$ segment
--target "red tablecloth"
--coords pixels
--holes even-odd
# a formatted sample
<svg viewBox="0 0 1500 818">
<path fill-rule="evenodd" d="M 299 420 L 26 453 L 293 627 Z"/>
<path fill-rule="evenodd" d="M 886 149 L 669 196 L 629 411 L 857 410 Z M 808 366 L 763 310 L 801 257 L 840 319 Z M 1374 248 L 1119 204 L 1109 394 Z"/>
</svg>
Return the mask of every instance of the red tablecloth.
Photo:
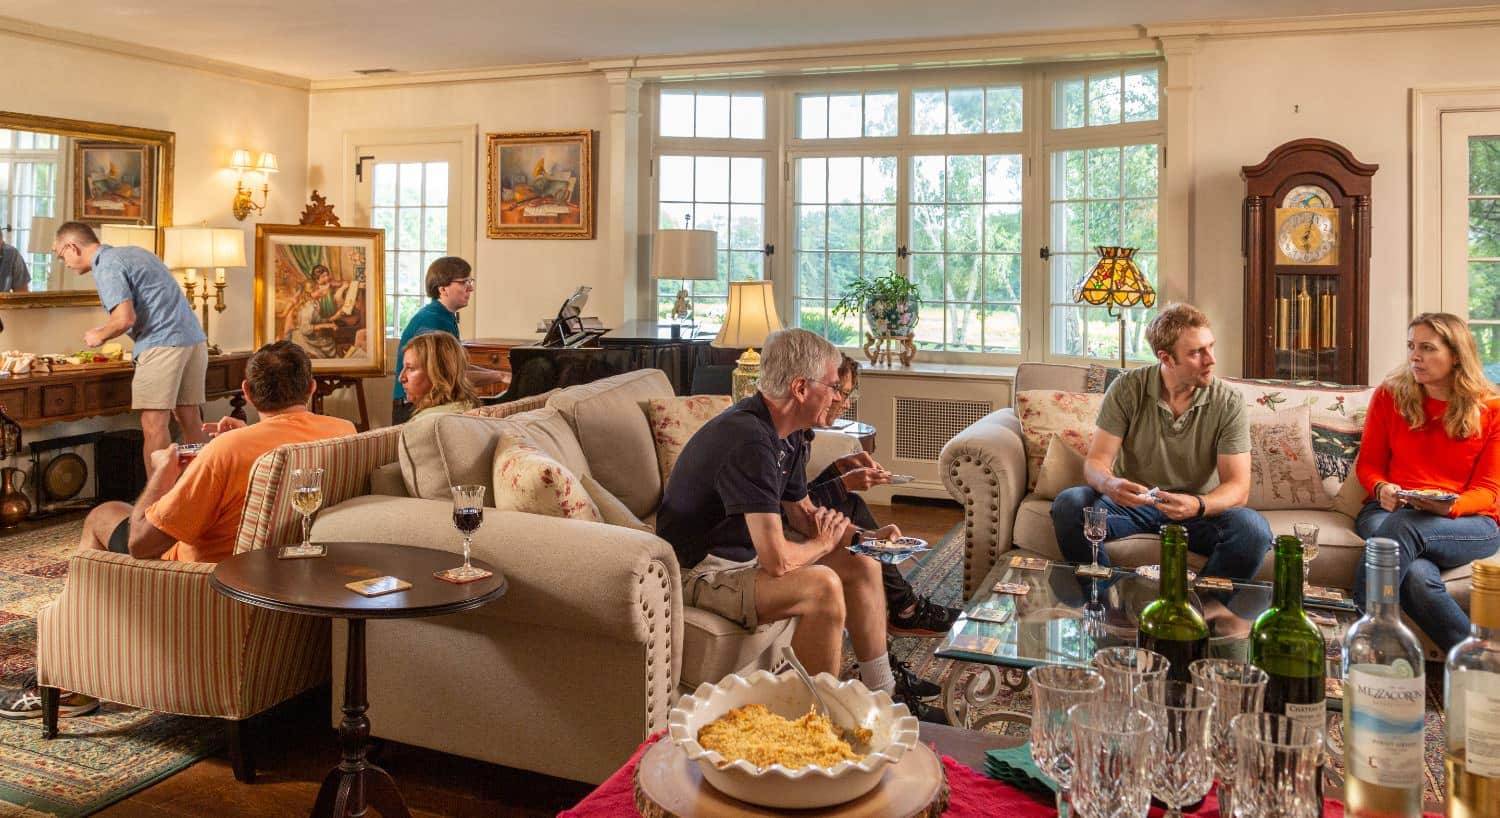
<svg viewBox="0 0 1500 818">
<path fill-rule="evenodd" d="M 984 776 L 947 756 L 942 758 L 950 789 L 950 804 L 944 818 L 989 818 L 1003 814 L 1009 818 L 1054 818 L 1057 814 L 1049 799 L 1043 799 Z M 634 806 L 633 779 L 638 762 L 645 750 L 664 734 L 658 733 L 639 746 L 627 763 L 573 808 L 560 814 L 558 818 L 617 818 L 640 815 Z M 1204 818 L 1220 818 L 1215 794 L 1210 793 L 1198 810 L 1187 814 Z M 1344 812 L 1341 804 L 1330 800 L 1325 803 L 1324 818 L 1342 818 Z M 1164 813 L 1154 807 L 1150 812 L 1151 818 L 1158 818 Z M 1429 818 L 1441 818 L 1428 812 Z"/>
</svg>

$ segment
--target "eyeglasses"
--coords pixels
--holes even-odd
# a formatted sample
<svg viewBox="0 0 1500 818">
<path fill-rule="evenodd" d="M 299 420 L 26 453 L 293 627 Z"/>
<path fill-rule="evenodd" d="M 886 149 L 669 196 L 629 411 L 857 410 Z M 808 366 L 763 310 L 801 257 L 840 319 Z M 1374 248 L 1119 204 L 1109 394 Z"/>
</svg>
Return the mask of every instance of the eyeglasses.
<svg viewBox="0 0 1500 818">
<path fill-rule="evenodd" d="M 814 380 L 809 380 L 809 382 L 823 386 L 833 391 L 836 396 L 836 400 L 842 402 L 846 402 L 857 394 L 857 390 L 852 388 L 847 391 L 842 388 L 840 384 L 831 384 Z"/>
<path fill-rule="evenodd" d="M 450 282 L 450 284 L 457 284 L 469 289 L 473 289 L 476 287 L 476 283 L 475 279 L 471 277 L 472 278 L 456 279 Z"/>
</svg>

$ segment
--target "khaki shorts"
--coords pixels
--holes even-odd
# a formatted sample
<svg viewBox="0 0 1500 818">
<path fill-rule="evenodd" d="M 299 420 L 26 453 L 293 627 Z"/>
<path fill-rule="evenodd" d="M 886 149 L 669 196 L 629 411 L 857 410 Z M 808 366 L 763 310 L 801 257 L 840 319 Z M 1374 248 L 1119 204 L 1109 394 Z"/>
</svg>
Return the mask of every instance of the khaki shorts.
<svg viewBox="0 0 1500 818">
<path fill-rule="evenodd" d="M 753 631 L 758 625 L 755 598 L 755 580 L 759 567 L 757 561 L 735 562 L 710 554 L 688 571 L 683 580 L 684 604 L 711 612 Z"/>
<path fill-rule="evenodd" d="M 205 402 L 205 378 L 208 360 L 206 343 L 201 342 L 193 346 L 164 346 L 152 347 L 135 359 L 135 369 L 132 385 L 132 410 L 170 410 L 178 406 L 199 405 Z"/>
</svg>

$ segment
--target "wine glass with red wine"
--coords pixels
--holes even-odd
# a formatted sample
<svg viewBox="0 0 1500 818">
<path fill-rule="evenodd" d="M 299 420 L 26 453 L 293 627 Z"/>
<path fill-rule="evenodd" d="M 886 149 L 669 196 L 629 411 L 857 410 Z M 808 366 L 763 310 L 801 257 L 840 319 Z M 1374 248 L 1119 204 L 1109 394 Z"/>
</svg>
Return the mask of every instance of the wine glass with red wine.
<svg viewBox="0 0 1500 818">
<path fill-rule="evenodd" d="M 453 523 L 463 538 L 463 551 L 464 561 L 461 567 L 441 571 L 434 574 L 440 579 L 460 583 L 470 582 L 492 576 L 490 571 L 474 567 L 471 563 L 471 546 L 473 534 L 483 523 L 483 503 L 486 487 L 482 485 L 461 485 L 451 487 L 453 502 Z"/>
</svg>

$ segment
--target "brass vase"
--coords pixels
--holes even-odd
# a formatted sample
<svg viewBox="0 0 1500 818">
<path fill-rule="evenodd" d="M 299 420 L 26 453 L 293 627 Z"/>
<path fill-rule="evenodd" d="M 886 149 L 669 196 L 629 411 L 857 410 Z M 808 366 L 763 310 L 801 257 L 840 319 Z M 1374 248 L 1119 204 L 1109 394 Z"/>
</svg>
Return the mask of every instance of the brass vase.
<svg viewBox="0 0 1500 818">
<path fill-rule="evenodd" d="M 21 490 L 25 483 L 26 473 L 19 468 L 9 467 L 0 470 L 0 528 L 11 527 L 26 519 L 31 511 L 31 503 Z"/>
</svg>

